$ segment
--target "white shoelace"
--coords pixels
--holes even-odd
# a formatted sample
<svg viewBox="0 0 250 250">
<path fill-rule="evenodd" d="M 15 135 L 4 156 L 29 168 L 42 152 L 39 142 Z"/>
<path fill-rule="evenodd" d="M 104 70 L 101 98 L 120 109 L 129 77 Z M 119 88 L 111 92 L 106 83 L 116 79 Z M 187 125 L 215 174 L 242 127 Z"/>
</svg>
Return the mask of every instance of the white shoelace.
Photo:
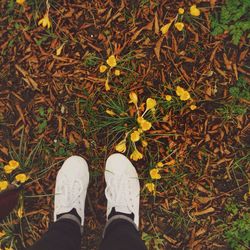
<svg viewBox="0 0 250 250">
<path fill-rule="evenodd" d="M 111 208 L 114 207 L 124 207 L 129 209 L 129 211 L 134 213 L 134 202 L 137 198 L 135 193 L 131 190 L 130 181 L 127 176 L 121 175 L 118 177 L 112 177 L 107 184 L 107 186 L 105 190 L 105 194 L 107 199 L 111 204 Z"/>
<path fill-rule="evenodd" d="M 72 190 L 68 190 L 69 184 L 67 179 L 64 175 L 61 182 L 58 186 L 58 189 L 60 190 L 56 190 L 56 195 L 58 195 L 58 202 L 57 204 L 61 207 L 66 206 L 69 204 L 75 204 L 75 203 L 79 197 L 83 190 L 82 182 L 79 180 L 75 180 L 74 183 L 69 187 L 73 189 Z"/>
</svg>

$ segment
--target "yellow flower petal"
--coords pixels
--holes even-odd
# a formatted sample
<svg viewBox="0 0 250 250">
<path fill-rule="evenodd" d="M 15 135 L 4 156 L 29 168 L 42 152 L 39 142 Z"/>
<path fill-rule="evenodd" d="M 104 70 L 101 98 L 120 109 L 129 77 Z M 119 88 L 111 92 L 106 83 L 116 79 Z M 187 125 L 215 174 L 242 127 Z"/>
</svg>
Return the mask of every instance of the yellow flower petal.
<svg viewBox="0 0 250 250">
<path fill-rule="evenodd" d="M 136 142 L 140 140 L 140 133 L 137 131 L 133 131 L 135 132 L 131 133 L 130 137 L 132 142 Z"/>
<path fill-rule="evenodd" d="M 142 145 L 143 147 L 147 147 L 148 146 L 148 142 L 146 140 L 142 140 Z"/>
<path fill-rule="evenodd" d="M 99 69 L 100 73 L 104 73 L 107 69 L 107 66 L 105 65 L 101 65 Z"/>
<path fill-rule="evenodd" d="M 155 190 L 155 184 L 153 183 L 149 183 L 145 184 L 145 185 L 149 192 L 153 193 Z"/>
<path fill-rule="evenodd" d="M 106 109 L 106 111 L 105 112 L 111 116 L 115 116 L 116 115 L 112 110 Z"/>
<path fill-rule="evenodd" d="M 152 126 L 153 125 L 149 122 L 145 120 L 141 122 L 140 125 L 143 131 L 148 131 Z"/>
<path fill-rule="evenodd" d="M 182 15 L 183 13 L 184 15 L 185 10 L 183 8 L 179 8 L 178 10 L 178 14 Z"/>
<path fill-rule="evenodd" d="M 28 180 L 28 176 L 27 178 L 26 174 L 22 174 L 24 173 L 20 174 L 19 174 L 15 176 L 15 180 L 18 182 L 23 183 L 27 181 Z"/>
<path fill-rule="evenodd" d="M 5 250 L 15 250 L 11 247 L 5 247 Z"/>
<path fill-rule="evenodd" d="M 140 115 L 137 119 L 138 124 L 141 125 L 142 122 L 146 120 L 142 117 Z"/>
<path fill-rule="evenodd" d="M 157 167 L 163 167 L 165 165 L 161 162 L 158 162 L 157 165 Z"/>
<path fill-rule="evenodd" d="M 190 109 L 193 110 L 197 109 L 197 106 L 196 105 L 192 105 L 191 104 Z"/>
<path fill-rule="evenodd" d="M 172 96 L 170 95 L 166 95 L 165 98 L 167 101 L 171 101 L 172 100 Z"/>
<path fill-rule="evenodd" d="M 148 98 L 146 102 L 146 108 L 147 110 L 152 109 L 156 106 L 156 102 L 155 99 L 149 98 Z"/>
<path fill-rule="evenodd" d="M 20 207 L 17 212 L 18 217 L 21 218 L 22 218 L 24 213 L 23 208 L 24 207 Z"/>
<path fill-rule="evenodd" d="M 1 191 L 5 190 L 8 186 L 8 182 L 6 181 L 0 181 L 0 191 Z"/>
<path fill-rule="evenodd" d="M 175 23 L 175 27 L 178 31 L 182 31 L 184 27 L 184 23 L 182 22 L 177 22 Z"/>
<path fill-rule="evenodd" d="M 110 90 L 110 86 L 109 85 L 108 79 L 106 79 L 105 84 L 105 90 L 108 91 Z"/>
<path fill-rule="evenodd" d="M 197 5 L 192 5 L 190 8 L 190 14 L 194 16 L 200 16 L 200 10 L 195 6 Z"/>
<path fill-rule="evenodd" d="M 14 160 L 10 160 L 9 163 L 10 166 L 15 168 L 19 167 L 20 164 L 18 164 L 20 163 Z"/>
<path fill-rule="evenodd" d="M 6 232 L 4 231 L 0 231 L 0 238 L 4 237 L 6 234 Z"/>
<path fill-rule="evenodd" d="M 120 76 L 121 73 L 120 70 L 116 69 L 118 70 L 115 70 L 115 74 L 116 76 Z"/>
<path fill-rule="evenodd" d="M 46 12 L 43 18 L 39 20 L 41 21 L 38 22 L 38 25 L 41 25 L 45 28 L 47 25 L 48 29 L 51 27 L 51 23 L 48 15 L 48 12 Z"/>
<path fill-rule="evenodd" d="M 139 127 L 138 131 L 141 135 L 143 132 L 144 131 L 140 128 Z"/>
<path fill-rule="evenodd" d="M 22 5 L 25 3 L 25 0 L 16 0 L 16 3 Z"/>
<path fill-rule="evenodd" d="M 150 171 L 150 175 L 152 179 L 160 179 L 161 177 L 161 175 L 159 173 L 159 169 L 153 168 L 155 169 L 151 169 Z"/>
<path fill-rule="evenodd" d="M 133 161 L 137 161 L 143 158 L 143 156 L 136 148 L 133 153 L 130 155 L 130 159 L 135 160 Z"/>
<path fill-rule="evenodd" d="M 176 92 L 177 96 L 181 96 L 185 90 L 181 87 L 179 86 L 176 87 Z"/>
<path fill-rule="evenodd" d="M 180 100 L 185 101 L 189 99 L 190 99 L 190 95 L 188 91 L 185 91 L 181 94 L 180 99 Z"/>
<path fill-rule="evenodd" d="M 126 152 L 126 140 L 125 139 L 121 141 L 116 145 L 115 150 L 119 152 L 124 153 Z"/>
<path fill-rule="evenodd" d="M 107 61 L 107 63 L 111 68 L 116 66 L 117 64 L 116 59 L 114 55 L 112 55 L 107 59 L 106 63 Z"/>
<path fill-rule="evenodd" d="M 168 23 L 165 25 L 160 29 L 163 35 L 167 34 L 167 31 L 168 33 L 170 26 L 171 28 L 171 25 L 174 20 L 175 19 L 172 20 Z"/>
<path fill-rule="evenodd" d="M 4 172 L 7 174 L 13 173 L 11 172 L 13 171 L 17 168 L 9 165 L 5 165 L 4 167 Z"/>
<path fill-rule="evenodd" d="M 56 56 L 60 56 L 63 48 L 64 46 L 64 44 L 62 44 L 56 51 Z"/>
<path fill-rule="evenodd" d="M 129 103 L 132 103 L 136 105 L 137 106 L 138 101 L 138 97 L 136 93 L 134 92 L 130 92 L 129 97 L 130 98 Z"/>
</svg>

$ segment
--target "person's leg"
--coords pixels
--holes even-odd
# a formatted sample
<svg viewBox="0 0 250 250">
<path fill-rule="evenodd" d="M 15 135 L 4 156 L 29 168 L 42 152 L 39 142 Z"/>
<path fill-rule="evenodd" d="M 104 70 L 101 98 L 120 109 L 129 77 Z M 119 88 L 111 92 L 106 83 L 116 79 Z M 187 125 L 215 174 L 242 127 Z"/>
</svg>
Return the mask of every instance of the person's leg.
<svg viewBox="0 0 250 250">
<path fill-rule="evenodd" d="M 56 181 L 55 194 L 54 221 L 55 221 L 44 236 L 28 250 L 79 250 L 81 243 L 81 234 L 84 223 L 84 212 L 86 195 L 89 179 L 88 165 L 84 159 L 78 156 L 72 156 L 66 160 L 57 175 Z"/>
<path fill-rule="evenodd" d="M 103 239 L 100 246 L 100 250 L 146 250 L 146 246 L 142 240 L 138 231 L 139 221 L 139 210 L 140 188 L 137 172 L 131 162 L 122 154 L 113 154 L 108 159 L 106 163 L 105 178 L 107 186 L 105 192 L 107 200 L 107 223 L 104 230 Z"/>
<path fill-rule="evenodd" d="M 80 250 L 81 238 L 80 228 L 79 224 L 70 219 L 62 219 L 57 221 L 49 228 L 48 232 L 43 235 L 43 237 L 30 248 L 27 249 L 31 250 Z"/>
</svg>

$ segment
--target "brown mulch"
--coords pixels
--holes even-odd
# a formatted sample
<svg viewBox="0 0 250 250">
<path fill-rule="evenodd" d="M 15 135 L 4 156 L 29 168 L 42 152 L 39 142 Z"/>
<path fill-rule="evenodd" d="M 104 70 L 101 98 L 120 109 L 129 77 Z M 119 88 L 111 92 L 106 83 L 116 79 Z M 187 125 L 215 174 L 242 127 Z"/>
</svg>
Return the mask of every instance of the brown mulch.
<svg viewBox="0 0 250 250">
<path fill-rule="evenodd" d="M 196 1 L 203 13 L 195 22 L 187 23 L 184 33 L 171 29 L 166 37 L 161 35 L 159 28 L 177 14 L 178 7 L 190 5 L 189 1 L 173 1 L 165 0 L 139 6 L 139 1 L 126 0 L 116 1 L 66 1 L 61 0 L 51 3 L 50 17 L 53 21 L 53 33 L 37 25 L 34 10 L 30 6 L 9 8 L 7 0 L 0 3 L 1 12 L 0 23 L 0 161 L 5 164 L 10 158 L 11 148 L 18 149 L 21 136 L 23 132 L 29 152 L 42 140 L 42 150 L 33 163 L 34 171 L 54 165 L 42 178 L 27 187 L 27 193 L 40 195 L 53 193 L 55 177 L 61 163 L 70 154 L 80 154 L 90 162 L 91 181 L 86 204 L 86 220 L 83 239 L 83 249 L 97 249 L 101 238 L 102 229 L 105 223 L 104 170 L 105 159 L 115 148 L 106 146 L 108 137 L 106 131 L 94 133 L 91 121 L 91 112 L 98 112 L 99 106 L 106 99 L 102 95 L 123 96 L 125 100 L 130 90 L 136 91 L 141 97 L 156 96 L 163 99 L 166 91 L 181 83 L 189 90 L 197 104 L 198 109 L 192 112 L 183 106 L 179 111 L 171 110 L 167 112 L 160 110 L 165 118 L 156 124 L 152 136 L 152 141 L 159 141 L 163 143 L 159 148 L 154 145 L 150 148 L 153 155 L 159 160 L 166 157 L 167 152 L 174 152 L 172 157 L 179 160 L 175 173 L 168 173 L 160 183 L 157 196 L 153 197 L 143 191 L 141 199 L 141 231 L 164 238 L 164 249 L 229 249 L 222 237 L 223 231 L 218 225 L 218 219 L 226 221 L 228 216 L 224 209 L 227 200 L 231 199 L 245 207 L 247 202 L 242 198 L 248 191 L 247 176 L 240 171 L 232 171 L 236 160 L 246 156 L 248 148 L 246 136 L 249 119 L 248 115 L 239 115 L 227 121 L 216 110 L 231 100 L 229 89 L 237 80 L 241 73 L 249 83 L 249 48 L 244 37 L 238 47 L 232 46 L 226 34 L 218 37 L 211 37 L 209 15 L 213 11 L 209 1 Z M 39 238 L 47 229 L 52 217 L 53 197 L 25 198 L 25 208 L 33 233 L 24 234 L 24 242 L 29 245 Z M 135 72 L 126 72 L 127 76 L 137 80 L 124 84 L 118 79 L 113 83 L 110 94 L 105 92 L 104 85 L 100 80 L 99 71 L 100 62 L 105 61 L 108 55 L 115 54 L 120 59 L 132 51 L 134 55 L 132 62 Z M 41 133 L 37 132 L 41 123 L 38 118 L 40 107 L 44 107 L 46 113 L 50 107 L 53 111 L 46 115 L 47 125 Z M 147 160 L 135 163 L 143 184 L 148 177 Z M 94 66 L 85 63 L 91 52 L 101 60 Z M 59 144 L 59 148 L 69 147 L 67 152 L 58 155 L 55 139 Z M 62 55 L 56 56 L 56 49 L 65 41 Z M 45 5 L 41 5 L 39 19 L 43 12 Z M 244 159 L 245 170 L 249 170 L 247 163 Z M 87 101 L 93 103 L 86 110 Z M 70 148 L 69 143 L 78 145 Z"/>
</svg>

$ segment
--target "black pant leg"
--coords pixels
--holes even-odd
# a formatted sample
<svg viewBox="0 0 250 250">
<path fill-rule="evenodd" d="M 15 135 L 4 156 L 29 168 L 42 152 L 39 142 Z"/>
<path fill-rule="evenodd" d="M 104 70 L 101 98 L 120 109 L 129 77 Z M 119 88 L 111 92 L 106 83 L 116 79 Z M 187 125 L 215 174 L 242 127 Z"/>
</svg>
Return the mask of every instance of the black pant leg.
<svg viewBox="0 0 250 250">
<path fill-rule="evenodd" d="M 146 250 L 146 247 L 140 236 L 140 233 L 138 232 L 133 224 L 125 220 L 121 219 L 118 219 L 114 221 L 107 227 L 104 238 L 101 243 L 100 248 L 100 250 Z"/>
<path fill-rule="evenodd" d="M 81 237 L 80 228 L 78 224 L 71 220 L 67 219 L 62 219 L 57 221 L 49 228 L 49 229 L 47 233 L 37 242 L 31 247 L 26 250 L 80 250 L 81 244 Z"/>
</svg>

